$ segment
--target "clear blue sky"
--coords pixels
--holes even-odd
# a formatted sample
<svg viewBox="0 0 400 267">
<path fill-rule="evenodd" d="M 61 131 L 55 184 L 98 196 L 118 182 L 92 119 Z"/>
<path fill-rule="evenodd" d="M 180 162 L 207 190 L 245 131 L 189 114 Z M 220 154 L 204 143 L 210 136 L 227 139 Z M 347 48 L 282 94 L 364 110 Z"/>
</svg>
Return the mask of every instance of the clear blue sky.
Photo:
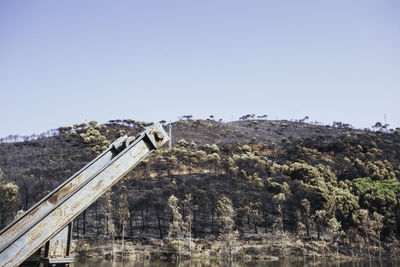
<svg viewBox="0 0 400 267">
<path fill-rule="evenodd" d="M 0 8 L 0 137 L 15 134 L 27 135 L 80 122 L 94 120 L 105 122 L 111 119 L 131 119 L 148 121 L 175 120 L 182 114 L 191 114 L 196 118 L 206 118 L 210 115 L 229 121 L 248 113 L 267 114 L 272 119 L 298 119 L 308 115 L 310 119 L 330 124 L 334 121 L 348 122 L 359 128 L 368 127 L 387 116 L 387 122 L 393 127 L 400 127 L 400 1 L 373 0 L 289 1 L 182 0 L 136 1 L 107 1 L 91 0 L 79 1 L 1 0 Z"/>
</svg>

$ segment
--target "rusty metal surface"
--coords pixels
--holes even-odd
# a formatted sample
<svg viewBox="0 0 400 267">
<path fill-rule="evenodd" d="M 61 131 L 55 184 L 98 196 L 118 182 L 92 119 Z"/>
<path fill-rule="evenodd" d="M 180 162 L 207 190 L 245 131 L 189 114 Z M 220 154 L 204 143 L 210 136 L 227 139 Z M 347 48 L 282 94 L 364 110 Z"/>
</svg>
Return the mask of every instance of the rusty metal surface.
<svg viewBox="0 0 400 267">
<path fill-rule="evenodd" d="M 50 211 L 55 208 L 57 203 L 68 195 L 68 193 L 77 188 L 81 184 L 86 181 L 98 171 L 109 163 L 112 158 L 113 154 L 110 148 L 109 148 L 100 155 L 94 160 L 88 164 L 66 181 L 50 193 L 16 220 L 12 222 L 0 232 L 0 252 L 11 243 L 18 238 L 18 236 L 25 229 L 30 229 L 33 225 Z"/>
<path fill-rule="evenodd" d="M 101 163 L 101 156 L 105 157 L 109 162 L 102 166 L 98 165 L 96 169 L 91 169 L 91 176 L 84 179 L 79 178 L 80 175 L 75 175 L 65 183 L 51 193 L 57 195 L 59 191 L 64 192 L 63 197 L 56 197 L 48 196 L 46 201 L 42 201 L 40 205 L 33 211 L 41 210 L 33 215 L 26 215 L 25 217 L 33 219 L 36 223 L 32 224 L 28 223 L 16 233 L 17 238 L 11 238 L 12 242 L 3 239 L 3 234 L 0 235 L 1 242 L 4 244 L 0 251 L 0 266 L 12 266 L 20 264 L 46 242 L 62 229 L 121 178 L 154 150 L 160 147 L 168 141 L 168 137 L 162 127 L 158 125 L 146 131 L 133 141 L 125 142 L 128 146 L 119 153 L 115 152 L 116 148 L 111 145 L 110 149 L 98 157 Z M 114 154 L 113 158 L 106 154 L 108 153 Z M 47 208 L 42 210 L 41 205 L 43 205 Z M 53 205 L 49 208 L 49 202 Z M 55 200 L 53 204 L 50 199 Z"/>
<path fill-rule="evenodd" d="M 65 227 L 58 233 L 52 238 L 49 241 L 48 251 L 48 255 L 44 255 L 47 257 L 52 258 L 63 258 L 67 256 L 68 249 L 68 237 L 69 231 L 68 227 L 69 226 Z"/>
</svg>

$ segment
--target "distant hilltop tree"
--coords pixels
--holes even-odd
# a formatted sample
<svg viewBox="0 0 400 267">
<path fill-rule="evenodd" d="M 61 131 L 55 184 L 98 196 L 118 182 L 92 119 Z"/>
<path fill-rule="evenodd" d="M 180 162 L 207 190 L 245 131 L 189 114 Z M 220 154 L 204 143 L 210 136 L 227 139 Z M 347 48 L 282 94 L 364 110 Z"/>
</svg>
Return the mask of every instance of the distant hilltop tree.
<svg viewBox="0 0 400 267">
<path fill-rule="evenodd" d="M 83 123 L 78 124 L 74 124 L 73 127 L 75 129 L 82 129 L 87 127 L 87 124 L 83 122 Z"/>
<path fill-rule="evenodd" d="M 266 120 L 268 116 L 269 115 L 263 114 L 265 115 L 261 115 L 257 116 L 257 118 Z"/>
<path fill-rule="evenodd" d="M 181 118 L 183 119 L 190 120 L 193 118 L 193 115 L 183 115 Z"/>
<path fill-rule="evenodd" d="M 299 120 L 299 122 L 307 122 L 305 121 L 309 120 L 309 116 L 305 116 L 304 118 Z"/>
<path fill-rule="evenodd" d="M 259 119 L 263 119 L 266 120 L 268 116 L 269 115 L 263 114 L 265 115 L 260 115 L 256 116 L 255 114 L 249 114 L 245 115 L 239 118 L 239 120 L 250 120 L 248 119 L 254 120 L 255 118 Z"/>
<path fill-rule="evenodd" d="M 91 120 L 88 124 L 90 125 L 88 126 L 95 127 L 98 123 L 98 122 L 94 120 L 92 122 Z"/>
<path fill-rule="evenodd" d="M 375 129 L 375 131 L 379 131 L 386 132 L 388 131 L 388 128 L 389 124 L 383 124 L 380 122 L 376 122 L 375 125 L 372 126 L 373 129 Z"/>
<path fill-rule="evenodd" d="M 341 122 L 339 120 L 338 122 L 334 121 L 332 125 L 332 127 L 338 128 L 340 129 L 352 127 L 350 124 Z"/>
<path fill-rule="evenodd" d="M 66 133 L 72 130 L 72 127 L 70 126 L 63 126 L 58 128 L 59 133 L 64 134 L 62 133 Z"/>
<path fill-rule="evenodd" d="M 239 120 L 244 120 L 242 121 L 251 119 L 255 118 L 255 114 L 249 114 L 245 115 L 239 118 Z"/>
<path fill-rule="evenodd" d="M 239 120 L 246 120 L 250 118 L 250 114 L 246 114 L 248 115 L 245 115 L 239 118 Z"/>
<path fill-rule="evenodd" d="M 111 124 L 124 125 L 122 126 L 135 127 L 138 123 L 139 125 L 139 121 L 136 121 L 132 119 L 126 119 L 122 120 L 119 119 L 115 120 L 109 120 L 108 123 Z"/>
</svg>

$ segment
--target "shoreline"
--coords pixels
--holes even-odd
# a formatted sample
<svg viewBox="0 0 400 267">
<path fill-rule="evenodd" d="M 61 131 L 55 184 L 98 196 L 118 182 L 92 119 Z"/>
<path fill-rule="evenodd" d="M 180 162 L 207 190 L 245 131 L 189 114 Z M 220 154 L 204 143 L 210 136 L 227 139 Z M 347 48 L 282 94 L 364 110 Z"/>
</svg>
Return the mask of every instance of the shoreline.
<svg viewBox="0 0 400 267">
<path fill-rule="evenodd" d="M 169 242 L 165 240 L 156 239 L 143 241 L 137 240 L 124 242 L 124 249 L 122 254 L 122 248 L 121 239 L 114 242 L 114 254 L 113 251 L 112 240 L 88 240 L 82 239 L 73 241 L 73 255 L 76 257 L 86 257 L 95 259 L 138 260 L 168 260 L 172 259 L 181 260 L 198 259 L 221 260 L 228 257 L 225 252 L 225 245 L 222 241 L 214 240 L 215 241 L 200 239 L 192 240 L 191 243 L 187 240 Z M 259 260 L 264 261 L 277 261 L 283 259 L 296 259 L 306 260 L 329 259 L 341 261 L 346 261 L 358 259 L 369 260 L 377 260 L 386 258 L 395 259 L 400 259 L 398 252 L 390 254 L 389 247 L 383 246 L 381 251 L 374 247 L 369 247 L 371 255 L 368 255 L 368 248 L 364 247 L 344 246 L 340 246 L 338 250 L 330 242 L 317 240 L 309 241 L 293 238 L 287 238 L 279 239 L 246 240 L 239 240 L 236 242 L 234 252 L 232 256 L 233 260 L 255 261 Z"/>
</svg>

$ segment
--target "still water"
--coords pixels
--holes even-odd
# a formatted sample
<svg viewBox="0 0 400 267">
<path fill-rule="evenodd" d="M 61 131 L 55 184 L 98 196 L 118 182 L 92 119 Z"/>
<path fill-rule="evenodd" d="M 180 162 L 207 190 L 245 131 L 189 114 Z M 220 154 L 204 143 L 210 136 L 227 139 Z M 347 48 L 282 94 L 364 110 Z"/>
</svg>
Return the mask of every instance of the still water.
<svg viewBox="0 0 400 267">
<path fill-rule="evenodd" d="M 360 259 L 344 261 L 343 260 L 339 262 L 334 259 L 305 260 L 301 259 L 283 259 L 276 261 L 237 261 L 229 262 L 216 260 L 200 259 L 189 261 L 182 261 L 178 262 L 172 261 L 158 261 L 154 260 L 144 261 L 146 260 L 138 261 L 127 261 L 123 262 L 119 261 L 111 261 L 81 258 L 76 260 L 76 262 L 71 266 L 78 267 L 109 267 L 107 266 L 115 267 L 154 267 L 158 266 L 163 267 L 203 267 L 208 266 L 215 267 L 219 266 L 228 267 L 257 267 L 265 266 L 270 267 L 274 266 L 281 267 L 319 266 L 334 267 L 389 267 L 400 266 L 400 262 L 392 259 L 384 259 L 380 262 L 377 260 L 372 260 L 371 262 L 367 259 Z"/>
</svg>

